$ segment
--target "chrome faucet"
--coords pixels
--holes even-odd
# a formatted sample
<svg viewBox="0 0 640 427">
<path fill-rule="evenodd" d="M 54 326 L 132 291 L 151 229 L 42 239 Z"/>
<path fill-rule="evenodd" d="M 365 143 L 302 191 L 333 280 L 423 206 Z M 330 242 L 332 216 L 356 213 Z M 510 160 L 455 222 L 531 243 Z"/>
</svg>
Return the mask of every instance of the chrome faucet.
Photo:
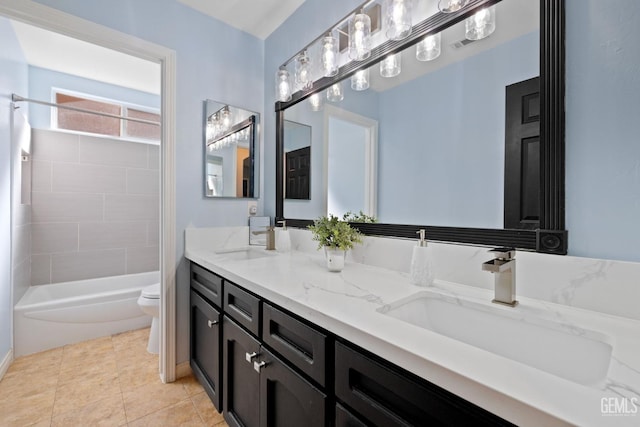
<svg viewBox="0 0 640 427">
<path fill-rule="evenodd" d="M 493 303 L 507 305 L 513 307 L 517 305 L 516 296 L 516 270 L 515 249 L 511 248 L 496 248 L 489 251 L 495 254 L 495 258 L 482 264 L 482 270 L 491 272 L 495 274 L 494 296 Z"/>
<path fill-rule="evenodd" d="M 252 231 L 252 234 L 257 235 L 267 234 L 266 235 L 266 250 L 275 250 L 275 227 L 271 226 L 265 227 L 265 231 Z"/>
</svg>

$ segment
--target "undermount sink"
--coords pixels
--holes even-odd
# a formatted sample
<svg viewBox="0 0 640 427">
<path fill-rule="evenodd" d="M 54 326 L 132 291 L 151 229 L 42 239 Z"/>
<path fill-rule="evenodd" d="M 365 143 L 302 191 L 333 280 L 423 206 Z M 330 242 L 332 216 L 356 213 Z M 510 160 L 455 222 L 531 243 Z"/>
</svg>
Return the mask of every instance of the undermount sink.
<svg viewBox="0 0 640 427">
<path fill-rule="evenodd" d="M 228 248 L 215 251 L 216 254 L 221 255 L 228 259 L 237 260 L 248 260 L 255 259 L 272 256 L 274 255 L 275 251 L 268 251 L 263 247 L 254 247 L 248 246 L 246 247 Z"/>
<path fill-rule="evenodd" d="M 378 311 L 389 316 L 448 337 L 522 363 L 583 385 L 596 385 L 606 378 L 612 351 L 611 339 L 604 334 L 534 316 L 525 316 L 518 309 L 494 306 L 490 303 L 484 304 L 461 298 L 441 294 L 429 291 L 424 291 L 382 307 Z"/>
</svg>

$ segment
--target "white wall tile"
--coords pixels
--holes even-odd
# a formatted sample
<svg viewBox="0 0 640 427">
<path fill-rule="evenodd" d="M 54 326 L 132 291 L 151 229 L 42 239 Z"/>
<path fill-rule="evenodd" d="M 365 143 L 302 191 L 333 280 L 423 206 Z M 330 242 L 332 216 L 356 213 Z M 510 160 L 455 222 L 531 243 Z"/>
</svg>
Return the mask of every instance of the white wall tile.
<svg viewBox="0 0 640 427">
<path fill-rule="evenodd" d="M 74 252 L 78 250 L 78 223 L 36 223 L 32 225 L 32 254 L 44 254 L 68 252 Z"/>
<path fill-rule="evenodd" d="M 135 248 L 127 249 L 127 274 L 140 273 L 142 272 L 155 271 L 159 270 L 159 246 L 151 246 L 153 247 Z"/>
<path fill-rule="evenodd" d="M 79 223 L 79 251 L 88 251 L 102 249 L 107 249 L 126 248 L 147 246 L 147 222 L 89 222 L 89 223 Z"/>
<path fill-rule="evenodd" d="M 32 219 L 33 223 L 49 222 L 66 222 L 101 221 L 103 218 L 103 212 L 104 204 L 103 195 L 99 194 L 69 193 L 49 193 L 33 192 L 32 197 Z"/>
<path fill-rule="evenodd" d="M 135 143 L 104 138 L 85 136 L 81 136 L 79 147 L 79 162 L 84 163 L 116 166 L 140 168 L 146 168 L 148 164 L 147 145 L 140 143 Z"/>
<path fill-rule="evenodd" d="M 159 170 L 139 169 L 127 169 L 126 190 L 127 194 L 138 194 L 157 195 L 160 193 Z"/>
<path fill-rule="evenodd" d="M 160 167 L 160 146 L 154 145 L 148 145 L 148 168 L 158 170 Z"/>
<path fill-rule="evenodd" d="M 36 285 L 51 284 L 51 257 L 48 253 L 44 255 L 32 255 L 31 260 L 31 284 Z"/>
<path fill-rule="evenodd" d="M 105 196 L 105 221 L 159 220 L 159 196 L 141 195 L 113 195 L 109 194 Z"/>
<path fill-rule="evenodd" d="M 34 160 L 32 163 L 32 192 L 51 192 L 52 188 L 52 165 L 51 161 Z"/>
<path fill-rule="evenodd" d="M 36 129 L 32 129 L 32 141 L 33 151 L 32 158 L 35 160 L 46 160 L 66 162 L 78 162 L 79 156 L 79 136 L 75 134 L 48 130 Z"/>
<path fill-rule="evenodd" d="M 159 236 L 160 238 L 160 226 L 159 221 L 148 221 L 147 224 L 148 235 L 147 246 L 159 246 L 160 241 Z"/>
<path fill-rule="evenodd" d="M 51 188 L 53 192 L 73 192 L 96 193 L 126 193 L 126 168 L 96 165 L 76 164 L 54 163 L 52 169 Z"/>
<path fill-rule="evenodd" d="M 31 284 L 31 257 L 18 264 L 13 268 L 13 303 L 14 305 L 20 300 L 27 290 Z"/>
<path fill-rule="evenodd" d="M 51 255 L 51 273 L 52 283 L 56 283 L 70 281 L 126 274 L 126 270 L 125 266 L 126 260 L 125 249 L 117 249 L 113 250 L 107 250 Z"/>
</svg>

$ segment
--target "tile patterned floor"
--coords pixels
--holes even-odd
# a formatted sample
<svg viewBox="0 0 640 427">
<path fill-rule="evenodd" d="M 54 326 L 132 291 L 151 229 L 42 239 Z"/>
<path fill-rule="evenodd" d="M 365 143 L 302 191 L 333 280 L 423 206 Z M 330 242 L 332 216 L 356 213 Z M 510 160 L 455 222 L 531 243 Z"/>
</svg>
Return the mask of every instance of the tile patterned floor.
<svg viewBox="0 0 640 427">
<path fill-rule="evenodd" d="M 203 389 L 192 375 L 170 384 L 162 384 L 158 375 L 158 356 L 149 354 L 146 350 L 149 328 L 66 346 L 16 359 L 0 382 L 0 426 L 128 426 L 132 427 L 151 426 L 205 426 L 228 427 L 221 414 L 216 411 Z"/>
</svg>

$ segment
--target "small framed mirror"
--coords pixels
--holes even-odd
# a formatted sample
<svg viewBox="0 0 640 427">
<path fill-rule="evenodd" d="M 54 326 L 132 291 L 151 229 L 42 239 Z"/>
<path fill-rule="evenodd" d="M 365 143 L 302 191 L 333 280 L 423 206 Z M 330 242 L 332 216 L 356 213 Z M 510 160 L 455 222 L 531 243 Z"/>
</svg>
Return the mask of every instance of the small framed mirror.
<svg viewBox="0 0 640 427">
<path fill-rule="evenodd" d="M 259 113 L 211 100 L 204 100 L 204 161 L 203 180 L 205 197 L 216 198 L 220 197 L 231 198 L 257 198 L 259 185 L 258 161 L 257 157 L 259 136 Z"/>
</svg>

